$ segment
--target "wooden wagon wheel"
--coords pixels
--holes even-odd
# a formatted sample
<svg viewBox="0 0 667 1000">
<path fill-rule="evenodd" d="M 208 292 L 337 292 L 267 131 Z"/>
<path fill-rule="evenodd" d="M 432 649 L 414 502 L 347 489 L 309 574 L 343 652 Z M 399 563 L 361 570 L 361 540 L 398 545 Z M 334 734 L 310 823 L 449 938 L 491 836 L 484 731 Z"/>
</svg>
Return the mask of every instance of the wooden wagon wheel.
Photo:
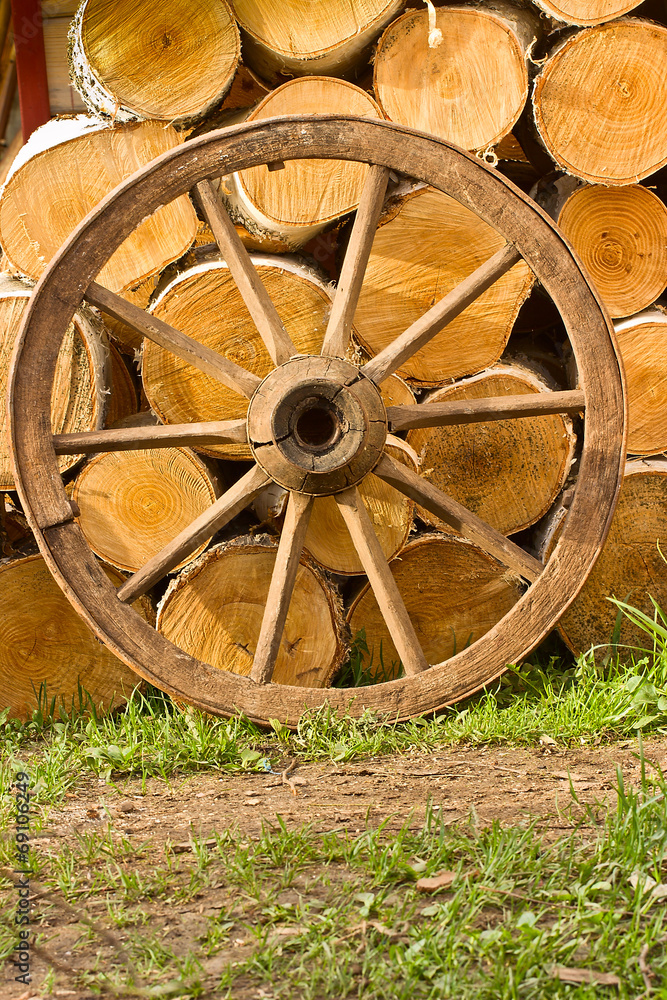
<svg viewBox="0 0 667 1000">
<path fill-rule="evenodd" d="M 215 715 L 242 711 L 260 723 L 274 716 L 293 725 L 304 710 L 325 704 L 360 714 L 366 707 L 401 719 L 453 703 L 499 676 L 544 637 L 579 591 L 603 544 L 616 501 L 624 456 L 624 404 L 621 372 L 607 315 L 567 243 L 536 205 L 499 174 L 445 141 L 384 122 L 324 116 L 271 119 L 207 134 L 161 156 L 118 187 L 80 225 L 49 266 L 33 293 L 12 367 L 10 402 L 13 450 L 19 494 L 46 561 L 70 600 L 99 637 L 143 678 Z M 320 356 L 298 356 L 227 215 L 215 197 L 209 179 L 262 164 L 278 169 L 287 160 L 307 157 L 354 160 L 370 164 Z M 528 415 L 584 412 L 585 432 L 579 474 L 566 526 L 546 566 L 433 486 L 383 453 L 386 431 Z M 560 309 L 578 367 L 580 389 L 562 392 L 384 408 L 377 386 L 522 257 Z M 116 591 L 86 544 L 58 474 L 56 455 L 183 444 L 196 445 L 249 440 L 256 462 L 215 504 Z M 52 437 L 50 426 L 51 386 L 59 345 L 73 314 L 84 300 L 123 322 L 251 400 L 246 421 L 136 428 Z M 390 169 L 426 182 L 468 207 L 503 236 L 507 244 L 360 370 L 343 360 Z M 272 479 L 291 491 L 250 678 L 215 668 L 178 649 L 143 621 L 128 603 L 158 582 L 190 552 L 247 506 Z M 270 683 L 314 496 L 334 494 L 404 666 L 405 677 L 360 689 L 314 689 Z M 276 367 L 264 381 L 97 284 L 94 278 L 117 247 L 148 214 L 189 190 L 197 199 Z M 530 585 L 508 614 L 478 641 L 443 663 L 428 665 L 356 487 L 369 470 L 476 542 Z"/>
</svg>

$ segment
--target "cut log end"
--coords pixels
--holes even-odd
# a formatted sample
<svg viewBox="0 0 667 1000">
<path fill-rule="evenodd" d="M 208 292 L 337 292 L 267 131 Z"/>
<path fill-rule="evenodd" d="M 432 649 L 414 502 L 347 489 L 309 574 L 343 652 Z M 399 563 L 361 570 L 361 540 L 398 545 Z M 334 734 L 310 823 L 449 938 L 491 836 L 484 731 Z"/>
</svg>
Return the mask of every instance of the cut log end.
<svg viewBox="0 0 667 1000">
<path fill-rule="evenodd" d="M 357 336 L 364 349 L 375 356 L 505 245 L 503 238 L 471 211 L 441 192 L 420 185 L 392 209 L 387 221 L 376 233 L 354 320 Z M 415 384 L 430 387 L 441 385 L 449 380 L 481 371 L 497 361 L 505 348 L 518 312 L 533 283 L 532 273 L 523 261 L 510 269 L 429 342 L 399 368 L 399 374 Z"/>
<path fill-rule="evenodd" d="M 147 122 L 111 127 L 87 116 L 78 116 L 73 119 L 55 119 L 36 131 L 23 148 L 3 191 L 0 203 L 0 242 L 9 262 L 20 272 L 36 280 L 79 222 L 121 181 L 159 155 L 179 145 L 182 141 L 174 129 L 159 122 Z M 115 292 L 134 287 L 183 254 L 195 238 L 197 222 L 192 203 L 184 196 L 162 207 L 142 222 L 111 257 L 99 273 L 98 281 Z"/>
<path fill-rule="evenodd" d="M 368 170 L 367 164 L 352 161 L 312 159 L 288 160 L 280 170 L 271 169 L 272 164 L 250 168 L 223 180 L 221 190 L 235 218 L 249 229 L 270 234 L 296 246 L 306 243 L 330 223 L 357 208 Z M 268 95 L 248 117 L 247 121 L 259 121 L 277 115 L 312 114 L 340 114 L 382 119 L 382 110 L 368 93 L 348 82 L 328 77 L 304 77 L 288 82 Z"/>
<path fill-rule="evenodd" d="M 518 119 L 528 94 L 528 77 L 525 53 L 539 33 L 539 21 L 526 10 L 511 9 L 506 18 L 502 3 L 489 10 L 478 7 L 440 7 L 436 13 L 436 27 L 442 34 L 443 44 L 431 46 L 429 12 L 425 9 L 407 12 L 388 27 L 380 41 L 374 63 L 374 83 L 379 102 L 390 120 L 439 136 L 470 150 L 485 150 L 508 134 Z"/>
<path fill-rule="evenodd" d="M 262 378 L 269 374 L 274 365 L 226 265 L 218 259 L 186 270 L 164 289 L 152 308 L 153 314 Z M 144 388 L 151 406 L 165 424 L 226 420 L 246 417 L 248 400 L 154 344 L 146 342 L 143 353 L 142 374 Z M 311 269 L 289 258 L 258 256 L 252 258 L 297 350 L 304 354 L 318 354 L 321 347 L 331 302 L 326 287 Z M 244 460 L 251 458 L 249 446 L 240 444 L 228 444 L 201 449 L 212 456 Z"/>
<path fill-rule="evenodd" d="M 344 576 L 363 575 L 364 569 L 360 557 L 354 546 L 334 496 L 326 496 L 315 499 L 305 542 L 306 548 L 315 559 L 329 571 Z M 409 499 L 371 473 L 359 484 L 359 492 L 378 538 L 384 557 L 389 561 L 401 550 L 407 540 L 412 526 L 414 505 Z M 412 448 L 400 439 L 389 438 L 385 449 L 389 455 L 416 471 L 418 464 L 418 459 Z"/>
<path fill-rule="evenodd" d="M 187 0 L 173 0 L 161 5 L 142 5 L 129 0 L 86 0 L 79 9 L 72 28 L 70 53 L 72 77 L 87 106 L 95 113 L 105 114 L 121 121 L 136 118 L 172 121 L 196 118 L 220 101 L 232 84 L 240 53 L 240 39 L 234 16 L 225 0 L 201 0 L 195 6 Z"/>
<path fill-rule="evenodd" d="M 93 458 L 83 469 L 74 485 L 73 498 L 80 511 L 79 523 L 88 544 L 101 559 L 117 568 L 133 572 L 137 571 L 212 504 L 220 492 L 217 483 L 198 457 L 188 449 L 167 448 L 158 450 L 106 453 Z M 185 562 L 201 554 L 207 542 L 197 548 Z"/>
<path fill-rule="evenodd" d="M 0 565 L 0 709 L 9 708 L 10 716 L 26 720 L 39 707 L 48 713 L 53 699 L 56 715 L 61 706 L 66 712 L 89 711 L 93 705 L 100 714 L 122 705 L 141 681 L 139 677 L 98 641 L 61 591 L 41 556 L 36 555 Z M 150 605 L 143 599 L 134 606 L 145 619 L 150 620 Z M 120 574 L 106 570 L 113 583 L 118 586 L 122 581 Z"/>
<path fill-rule="evenodd" d="M 569 647 L 576 655 L 595 647 L 596 656 L 603 657 L 609 650 L 617 624 L 621 629 L 616 635 L 620 657 L 625 660 L 632 655 L 639 657 L 653 646 L 650 636 L 631 623 L 608 598 L 614 597 L 635 607 L 653 619 L 655 610 L 651 598 L 662 608 L 667 607 L 667 579 L 664 560 L 659 550 L 667 536 L 667 459 L 628 462 L 616 509 L 605 545 L 583 588 L 574 602 L 561 618 L 558 628 Z M 546 533 L 543 547 L 545 556 L 549 555 L 558 538 L 562 527 L 564 511 L 556 509 L 552 515 L 553 531 Z"/>
<path fill-rule="evenodd" d="M 157 628 L 164 636 L 188 653 L 218 668 L 248 676 L 251 671 L 278 547 L 264 535 L 253 538 L 245 537 L 215 547 L 172 583 L 159 609 Z M 340 601 L 333 589 L 305 556 L 301 557 L 273 677 L 275 683 L 309 687 L 326 687 L 340 666 L 346 651 Z"/>
<path fill-rule="evenodd" d="M 75 317 L 64 338 L 60 349 L 52 393 L 52 409 L 51 424 L 53 433 L 75 433 L 95 430 L 101 427 L 105 417 L 109 376 L 107 344 L 99 323 L 85 311 Z M 5 400 L 7 396 L 10 360 L 31 290 L 24 283 L 0 274 L 0 399 Z M 4 404 L 0 409 L 0 489 L 15 490 L 15 484 L 9 451 L 7 410 Z M 76 465 L 82 456 L 58 456 L 59 470 L 64 473 Z"/>
<path fill-rule="evenodd" d="M 547 512 L 564 483 L 574 457 L 575 437 L 570 418 L 561 414 L 530 417 L 418 429 L 409 432 L 408 440 L 419 456 L 424 477 L 504 535 L 513 534 L 533 524 Z M 432 394 L 424 405 L 439 402 L 547 392 L 548 386 L 530 370 L 518 365 L 499 365 L 484 373 Z M 448 531 L 452 530 L 426 510 L 418 509 L 419 516 L 427 523 Z"/>
<path fill-rule="evenodd" d="M 470 542 L 451 536 L 429 534 L 417 538 L 408 544 L 390 566 L 427 661 L 431 665 L 443 662 L 473 643 L 500 621 L 519 599 L 522 592 L 521 584 L 501 564 Z M 363 628 L 369 652 L 364 657 L 366 667 L 374 681 L 389 680 L 398 675 L 400 660 L 372 591 L 367 585 L 353 603 L 347 616 L 352 637 L 358 637 Z"/>
<path fill-rule="evenodd" d="M 538 132 L 548 152 L 561 169 L 587 181 L 609 185 L 635 183 L 667 163 L 667 77 L 664 72 L 667 55 L 667 27 L 630 18 L 624 18 L 571 34 L 556 47 L 536 80 L 533 95 L 534 114 Z"/>
<path fill-rule="evenodd" d="M 655 455 L 667 451 L 667 412 L 663 387 L 667 381 L 667 315 L 660 309 L 650 309 L 615 324 L 616 337 L 625 373 L 628 408 L 628 430 L 627 449 L 630 454 L 646 456 Z"/>
</svg>

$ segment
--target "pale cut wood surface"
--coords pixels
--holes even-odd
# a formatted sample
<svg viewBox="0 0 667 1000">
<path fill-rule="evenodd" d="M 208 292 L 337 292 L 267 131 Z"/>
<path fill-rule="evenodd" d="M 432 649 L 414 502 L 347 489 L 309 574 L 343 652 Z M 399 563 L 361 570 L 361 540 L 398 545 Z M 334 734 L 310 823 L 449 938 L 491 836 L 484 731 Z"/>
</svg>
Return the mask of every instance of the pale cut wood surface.
<svg viewBox="0 0 667 1000">
<path fill-rule="evenodd" d="M 244 199 L 240 207 L 253 214 L 254 220 L 267 229 L 297 240 L 299 227 L 321 226 L 357 208 L 368 170 L 367 164 L 314 158 L 287 162 L 282 170 L 269 170 L 267 166 L 259 166 L 242 172 L 239 176 L 240 191 Z M 322 115 L 327 113 L 359 115 L 370 118 L 382 119 L 382 112 L 371 96 L 352 84 L 329 77 L 305 77 L 290 81 L 269 94 L 249 116 L 247 121 L 259 121 L 275 115 L 302 114 Z"/>
<path fill-rule="evenodd" d="M 454 500 L 426 480 L 384 455 L 375 469 L 376 474 L 479 546 L 526 580 L 533 582 L 538 579 L 544 568 L 541 563 Z"/>
<path fill-rule="evenodd" d="M 353 576 L 365 573 L 363 564 L 354 546 L 334 496 L 325 496 L 316 498 L 308 529 L 305 545 L 310 554 L 327 570 L 340 576 Z M 407 542 L 413 521 L 414 506 L 410 500 L 371 472 L 358 485 L 358 492 L 373 525 L 385 560 L 392 560 Z M 384 452 L 414 471 L 418 470 L 418 457 L 412 448 L 400 439 L 388 437 Z"/>
<path fill-rule="evenodd" d="M 650 306 L 663 292 L 667 283 L 667 207 L 654 192 L 641 184 L 611 188 L 601 185 L 589 185 L 576 190 L 563 204 L 557 218 L 558 225 L 571 243 L 589 272 L 612 317 L 617 318 L 632 315 Z"/>
<path fill-rule="evenodd" d="M 662 309 L 653 308 L 615 323 L 616 337 L 625 372 L 628 413 L 627 449 L 630 454 L 650 456 L 667 451 L 667 411 L 665 387 L 667 383 L 667 316 Z"/>
<path fill-rule="evenodd" d="M 313 506 L 314 498 L 305 494 L 291 493 L 288 501 L 285 519 L 282 529 L 274 566 L 250 675 L 256 683 L 268 683 L 272 678 L 289 609 L 309 521 Z"/>
<path fill-rule="evenodd" d="M 253 501 L 254 497 L 268 484 L 268 478 L 256 465 L 217 500 L 178 534 L 126 581 L 118 592 L 118 598 L 126 603 L 145 593 L 156 583 L 180 564 L 203 543 Z"/>
<path fill-rule="evenodd" d="M 174 581 L 161 604 L 158 614 L 158 630 L 166 637 L 190 654 L 212 665 L 213 669 L 248 676 L 251 670 L 277 558 L 277 546 L 265 536 L 240 538 L 214 547 Z M 283 630 L 272 679 L 278 685 L 294 685 L 299 692 L 327 686 L 341 663 L 346 649 L 343 637 L 342 607 L 330 583 L 304 558 L 297 566 L 292 597 Z"/>
<path fill-rule="evenodd" d="M 399 201 L 398 209 L 376 234 L 355 316 L 355 330 L 362 346 L 372 355 L 378 355 L 414 323 L 418 323 L 433 305 L 458 286 L 506 244 L 505 240 L 473 212 L 442 192 L 420 187 Z M 480 371 L 497 361 L 505 348 L 518 312 L 533 283 L 533 276 L 525 262 L 519 262 L 485 292 L 398 370 L 401 376 L 424 386 L 437 386 L 448 380 Z"/>
<path fill-rule="evenodd" d="M 608 598 L 613 597 L 632 605 L 653 619 L 655 611 L 650 599 L 654 598 L 661 608 L 667 607 L 667 576 L 658 545 L 665 551 L 664 543 L 667 538 L 667 460 L 660 457 L 646 460 L 635 460 L 627 463 L 618 503 L 607 540 L 600 556 L 580 594 L 560 620 L 559 629 L 568 646 L 577 654 L 586 651 L 593 645 L 600 645 L 595 655 L 602 659 L 608 651 L 619 609 Z M 623 617 L 621 621 L 619 655 L 624 659 L 646 655 L 641 651 L 651 647 L 651 638 Z M 562 512 L 555 510 L 552 534 L 545 537 L 545 556 L 549 555 L 563 528 Z"/>
<path fill-rule="evenodd" d="M 390 569 L 429 663 L 441 663 L 476 641 L 497 624 L 521 597 L 522 589 L 517 578 L 508 574 L 505 566 L 468 541 L 452 536 L 430 534 L 419 536 L 408 543 L 398 559 L 391 562 Z M 372 590 L 367 584 L 351 604 L 347 618 L 353 638 L 364 628 L 369 654 L 364 656 L 364 663 L 377 681 L 395 676 L 399 657 Z"/>
<path fill-rule="evenodd" d="M 545 514 L 554 502 L 568 475 L 575 455 L 576 438 L 570 418 L 562 413 L 541 413 L 520 420 L 508 419 L 423 428 L 409 431 L 408 440 L 418 455 L 427 480 L 506 536 L 524 530 Z M 425 408 L 463 400 L 483 400 L 485 396 L 524 394 L 534 399 L 541 396 L 550 400 L 547 383 L 526 365 L 503 364 L 432 394 L 433 401 L 423 404 Z M 431 525 L 442 527 L 441 521 L 426 510 L 419 513 Z"/>
<path fill-rule="evenodd" d="M 237 362 L 257 379 L 266 377 L 274 366 L 227 267 L 219 261 L 186 270 L 164 289 L 153 307 L 153 317 L 170 323 L 215 352 Z M 173 355 L 169 350 L 146 342 L 142 360 L 142 380 L 150 405 L 163 422 L 178 424 L 189 422 L 220 421 L 246 418 L 247 400 Z M 298 352 L 317 355 L 320 351 L 331 300 L 325 284 L 311 270 L 291 258 L 252 255 L 259 277 L 275 305 Z M 206 446 L 206 452 L 216 457 L 248 460 L 251 456 L 247 444 L 216 445 Z"/>
<path fill-rule="evenodd" d="M 365 272 L 387 187 L 389 172 L 385 167 L 371 165 L 363 188 L 350 239 L 346 251 L 323 344 L 322 353 L 331 356 L 344 357 L 349 345 L 354 314 L 363 282 Z"/>
<path fill-rule="evenodd" d="M 444 138 L 466 149 L 484 150 L 498 142 L 517 122 L 528 95 L 528 77 L 525 53 L 532 40 L 541 34 L 538 17 L 526 8 L 523 12 L 510 8 L 509 17 L 505 17 L 500 3 L 500 10 L 475 7 L 439 7 L 436 12 L 436 26 L 442 33 L 444 44 L 429 46 L 430 23 L 428 9 L 409 10 L 389 26 L 380 40 L 374 61 L 374 86 L 381 106 L 391 120 Z M 517 25 L 520 16 L 526 23 Z"/>
<path fill-rule="evenodd" d="M 195 6 L 188 0 L 173 0 L 161 5 L 138 4 L 132 0 L 85 0 L 77 12 L 71 67 L 73 78 L 85 101 L 93 112 L 118 116 L 171 121 L 199 116 L 220 101 L 231 85 L 239 61 L 240 41 L 237 26 L 227 0 L 201 0 Z"/>
<path fill-rule="evenodd" d="M 244 58 L 265 78 L 275 83 L 287 76 L 316 73 L 334 76 L 345 75 L 367 58 L 369 46 L 388 22 L 402 10 L 405 0 L 332 0 L 314 4 L 308 0 L 231 0 L 235 14 L 242 29 Z"/>
<path fill-rule="evenodd" d="M 410 676 L 428 669 L 428 663 L 421 648 L 420 643 L 376 535 L 371 521 L 357 489 L 353 487 L 336 495 L 336 501 L 369 580 L 389 632 L 392 637 L 406 675 Z"/>
<path fill-rule="evenodd" d="M 11 264 L 22 273 L 38 279 L 51 258 L 83 218 L 122 180 L 160 154 L 179 145 L 183 141 L 174 129 L 161 123 L 149 122 L 106 128 L 100 124 L 75 137 L 60 142 L 58 136 L 71 134 L 72 124 L 66 121 L 49 123 L 36 131 L 23 149 L 23 154 L 34 153 L 8 180 L 0 201 L 0 243 Z M 117 292 L 136 285 L 181 256 L 193 241 L 196 231 L 196 215 L 189 198 L 182 197 L 147 217 L 104 266 L 97 277 L 100 283 Z"/>
<path fill-rule="evenodd" d="M 608 21 L 628 12 L 639 6 L 639 0 L 585 0 L 534 0 L 535 4 L 547 14 L 558 21 L 576 25 L 589 26 Z"/>
<path fill-rule="evenodd" d="M 381 382 L 398 369 L 404 367 L 406 363 L 450 322 L 474 302 L 499 279 L 522 259 L 514 246 L 506 245 L 497 252 L 437 303 L 423 316 L 363 367 L 363 373 L 376 382 Z"/>
<path fill-rule="evenodd" d="M 104 714 L 123 704 L 140 681 L 136 674 L 98 641 L 59 588 L 42 557 L 37 555 L 12 561 L 0 564 L 0 711 L 8 707 L 10 717 L 27 721 L 36 707 L 41 685 L 45 706 L 55 697 L 57 706 L 62 706 L 66 712 L 79 709 L 78 684 L 90 696 L 98 714 Z M 144 618 L 151 619 L 150 606 L 144 601 L 137 603 L 136 609 Z M 115 571 L 107 569 L 113 585 L 119 585 L 123 577 Z"/>
<path fill-rule="evenodd" d="M 198 517 L 206 514 L 220 493 L 218 483 L 203 463 L 192 451 L 181 447 L 147 451 L 114 451 L 96 456 L 85 465 L 75 481 L 72 498 L 78 509 L 78 522 L 87 541 L 97 556 L 118 569 L 135 573 Z M 196 557 L 207 543 L 206 539 L 182 561 Z"/>
<path fill-rule="evenodd" d="M 633 18 L 623 18 L 575 33 L 556 46 L 537 78 L 532 97 L 537 130 L 548 152 L 560 168 L 587 181 L 612 185 L 635 183 L 667 163 L 667 75 L 663 72 L 667 59 L 667 27 Z"/>
<path fill-rule="evenodd" d="M 85 317 L 79 317 L 68 329 L 60 348 L 52 393 L 51 412 L 51 427 L 54 433 L 71 433 L 91 431 L 101 426 L 105 416 L 108 381 L 107 352 L 98 332 Z M 0 274 L 0 401 L 4 402 L 7 396 L 10 359 L 29 298 L 31 289 L 19 281 Z M 8 421 L 6 404 L 0 407 L 0 489 L 14 490 L 15 484 L 8 442 Z M 81 452 L 72 452 L 68 458 L 59 458 L 58 467 L 60 472 L 66 472 L 78 462 Z"/>
<path fill-rule="evenodd" d="M 56 454 L 89 454 L 98 452 L 136 450 L 151 448 L 166 448 L 181 445 L 198 446 L 229 442 L 244 442 L 247 438 L 245 420 L 236 420 L 193 424 L 127 427 L 90 432 L 54 435 L 54 445 Z"/>
<path fill-rule="evenodd" d="M 227 212 L 220 202 L 210 181 L 204 181 L 196 186 L 195 191 L 207 222 L 212 231 L 221 254 L 240 292 L 244 302 L 273 361 L 277 365 L 284 363 L 297 352 L 268 293 L 257 272 Z"/>
<path fill-rule="evenodd" d="M 581 390 L 570 390 L 540 395 L 511 395 L 474 398 L 448 399 L 436 402 L 437 394 L 430 395 L 423 404 L 391 406 L 387 408 L 387 417 L 391 431 L 396 432 L 425 427 L 437 427 L 561 413 L 575 415 L 585 410 L 585 396 Z"/>
<path fill-rule="evenodd" d="M 204 373 L 211 376 L 240 395 L 250 398 L 259 383 L 259 378 L 210 348 L 176 329 L 98 284 L 93 282 L 84 295 L 87 301 L 134 328 L 138 333 Z"/>
</svg>

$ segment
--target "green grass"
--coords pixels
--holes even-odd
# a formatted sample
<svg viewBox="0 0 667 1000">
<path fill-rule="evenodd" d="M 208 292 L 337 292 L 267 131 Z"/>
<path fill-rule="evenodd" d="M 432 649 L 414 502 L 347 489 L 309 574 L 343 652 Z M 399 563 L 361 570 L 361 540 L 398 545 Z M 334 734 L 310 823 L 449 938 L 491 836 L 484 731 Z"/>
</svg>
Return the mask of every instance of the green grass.
<svg viewBox="0 0 667 1000">
<path fill-rule="evenodd" d="M 98 833 L 42 862 L 39 878 L 75 905 L 99 897 L 113 897 L 95 923 L 82 933 L 74 950 L 98 948 L 98 959 L 69 983 L 137 996 L 305 998 L 322 998 L 496 1000 L 543 997 L 582 1000 L 611 994 L 598 985 L 561 983 L 553 974 L 554 964 L 613 974 L 621 981 L 613 995 L 634 1000 L 645 990 L 639 956 L 654 975 L 655 998 L 666 996 L 660 977 L 667 971 L 665 904 L 653 890 L 667 872 L 667 784 L 660 771 L 643 769 L 640 789 L 627 789 L 619 773 L 617 807 L 609 813 L 573 802 L 573 829 L 555 841 L 533 824 L 480 827 L 474 815 L 457 826 L 446 825 L 432 809 L 417 828 L 406 821 L 399 830 L 370 826 L 358 835 L 265 825 L 255 840 L 227 829 L 210 849 L 193 837 L 193 853 L 141 868 L 129 841 Z M 450 890 L 427 896 L 416 890 L 415 879 L 444 870 L 457 873 Z M 190 915 L 197 900 L 219 903 L 187 938 L 189 916 L 175 917 L 180 906 Z M 100 926 L 122 935 L 125 958 L 117 954 L 101 958 Z M 13 942 L 6 930 L 0 944 L 7 955 Z M 149 919 L 149 908 L 162 905 L 162 917 Z M 127 966 L 136 969 L 134 984 Z"/>
<path fill-rule="evenodd" d="M 626 789 L 619 771 L 616 810 L 572 802 L 569 827 L 564 837 L 532 824 L 480 826 L 474 814 L 454 827 L 429 808 L 424 825 L 382 823 L 355 834 L 265 824 L 258 839 L 231 828 L 218 831 L 213 847 L 194 836 L 187 855 L 163 854 L 110 828 L 83 834 L 52 852 L 31 853 L 34 875 L 56 895 L 43 897 L 42 913 L 57 917 L 66 904 L 99 903 L 94 920 L 86 916 L 71 951 L 85 957 L 85 971 L 69 974 L 68 985 L 96 994 L 155 997 L 306 998 L 506 1000 L 646 996 L 647 980 L 656 998 L 667 998 L 664 900 L 655 889 L 667 871 L 667 783 L 660 771 L 643 765 L 641 734 L 667 734 L 667 622 L 657 613 L 642 623 L 653 640 L 650 652 L 610 650 L 603 662 L 590 653 L 574 662 L 544 652 L 509 672 L 489 690 L 450 710 L 401 724 L 366 713 L 358 720 L 323 710 L 305 715 L 293 733 L 277 719 L 266 732 L 243 718 L 216 721 L 193 710 L 180 710 L 159 692 L 136 693 L 121 712 L 98 718 L 81 692 L 79 709 L 66 716 L 44 697 L 32 719 L 24 725 L 0 716 L 0 780 L 7 789 L 17 768 L 30 771 L 36 811 L 32 834 L 48 823 L 49 809 L 85 776 L 114 784 L 127 778 L 171 780 L 198 770 L 237 771 L 279 769 L 290 759 L 347 761 L 375 755 L 425 751 L 459 745 L 532 745 L 545 734 L 564 746 L 639 736 L 641 788 Z M 619 988 L 561 982 L 553 973 L 554 964 L 618 975 Z M 430 897 L 416 891 L 416 878 L 443 870 L 457 872 L 451 889 Z M 9 955 L 14 945 L 13 930 L 0 916 L 0 957 Z M 11 798 L 1 797 L 0 829 L 11 830 Z M 41 994 L 62 987 L 62 972 L 50 971 Z M 11 840 L 0 840 L 0 864 L 12 868 Z M 37 926 L 37 945 L 50 942 Z"/>
<path fill-rule="evenodd" d="M 125 708 L 106 718 L 94 713 L 54 716 L 39 710 L 30 722 L 21 724 L 0 714 L 0 779 L 6 785 L 9 775 L 19 763 L 30 768 L 36 804 L 58 803 L 85 773 L 113 782 L 128 777 L 169 779 L 204 768 L 225 771 L 262 770 L 278 766 L 286 759 L 347 761 L 371 755 L 431 750 L 456 745 L 532 745 L 545 734 L 564 746 L 631 736 L 639 730 L 658 734 L 667 733 L 667 653 L 660 651 L 625 663 L 614 656 L 602 667 L 590 653 L 569 664 L 555 657 L 511 668 L 498 684 L 464 703 L 433 716 L 400 723 L 365 713 L 358 719 L 338 715 L 326 709 L 304 715 L 293 733 L 275 719 L 268 733 L 242 717 L 230 720 L 212 719 L 195 710 L 180 710 L 159 692 L 135 693 Z"/>
</svg>

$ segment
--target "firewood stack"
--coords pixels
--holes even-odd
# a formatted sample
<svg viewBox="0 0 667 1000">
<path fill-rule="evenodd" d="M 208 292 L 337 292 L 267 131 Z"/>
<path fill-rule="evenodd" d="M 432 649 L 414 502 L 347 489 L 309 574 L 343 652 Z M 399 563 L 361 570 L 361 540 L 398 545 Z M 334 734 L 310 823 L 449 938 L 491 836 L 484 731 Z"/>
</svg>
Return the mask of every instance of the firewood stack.
<svg viewBox="0 0 667 1000">
<path fill-rule="evenodd" d="M 667 571 L 655 543 L 667 540 L 667 319 L 660 298 L 667 285 L 667 212 L 662 169 L 667 163 L 667 27 L 622 0 L 535 0 L 534 4 L 498 0 L 458 6 L 399 0 L 162 0 L 84 0 L 76 10 L 64 0 L 46 31 L 53 108 L 66 108 L 64 24 L 69 24 L 69 101 L 88 113 L 57 117 L 34 133 L 9 165 L 0 200 L 0 236 L 5 272 L 0 279 L 0 383 L 4 397 L 11 349 L 31 286 L 81 219 L 126 176 L 192 134 L 278 115 L 335 113 L 386 119 L 455 142 L 513 180 L 557 222 L 585 264 L 614 322 L 627 380 L 629 421 L 627 473 L 610 539 L 590 579 L 559 625 L 564 639 L 576 653 L 610 641 L 617 613 L 610 595 L 652 612 L 649 595 L 667 607 Z M 273 171 L 261 166 L 222 178 L 215 185 L 298 352 L 319 353 L 350 225 L 368 168 L 348 161 L 300 160 Z M 392 457 L 429 479 L 497 529 L 545 559 L 559 537 L 577 464 L 581 422 L 563 414 L 406 430 L 389 442 Z M 529 394 L 576 387 L 576 376 L 560 317 L 523 261 L 508 272 L 382 385 L 386 405 Z M 60 464 L 87 540 L 114 580 L 137 569 L 247 471 L 248 445 L 229 444 L 62 458 Z M 0 472 L 4 499 L 0 575 L 0 704 L 20 716 L 31 712 L 37 691 L 70 704 L 80 685 L 107 708 L 127 697 L 133 678 L 80 624 L 26 535 L 13 489 L 3 406 Z M 243 418 L 247 401 L 99 309 L 79 313 L 62 347 L 53 400 L 53 431 L 87 430 L 142 422 L 179 423 Z M 407 177 L 392 177 L 354 319 L 354 362 L 373 356 L 503 245 L 502 237 L 455 200 Z M 523 586 L 499 562 L 370 473 L 360 491 L 430 664 L 440 662 L 490 630 L 519 598 Z M 263 378 L 274 366 L 198 208 L 185 195 L 144 221 L 100 272 L 99 282 Z M 183 649 L 223 669 L 249 673 L 286 507 L 286 495 L 273 486 L 219 535 L 209 539 L 141 604 L 141 613 Z M 352 638 L 366 639 L 368 678 L 382 680 L 399 675 L 399 659 L 333 498 L 315 500 L 274 680 L 313 687 L 335 683 Z M 641 636 L 623 623 L 619 641 L 641 646 Z"/>
</svg>

